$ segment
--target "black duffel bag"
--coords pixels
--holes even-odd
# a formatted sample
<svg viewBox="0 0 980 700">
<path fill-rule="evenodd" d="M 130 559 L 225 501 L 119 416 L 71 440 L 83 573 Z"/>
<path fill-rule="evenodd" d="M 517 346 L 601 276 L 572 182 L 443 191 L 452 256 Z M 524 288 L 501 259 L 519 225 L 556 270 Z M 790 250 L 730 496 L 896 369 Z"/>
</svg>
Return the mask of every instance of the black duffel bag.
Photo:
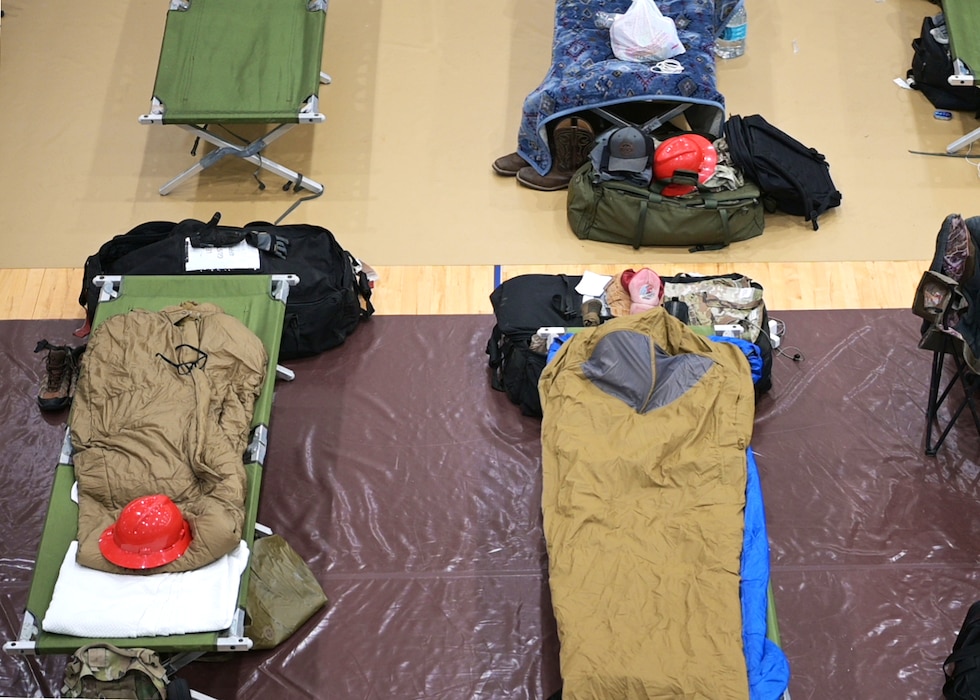
<svg viewBox="0 0 980 700">
<path fill-rule="evenodd" d="M 547 352 L 537 352 L 530 347 L 531 339 L 541 327 L 577 327 L 583 325 L 582 310 L 582 295 L 574 289 L 582 278 L 578 276 L 539 274 L 525 274 L 506 280 L 493 290 L 490 297 L 496 321 L 486 347 L 492 388 L 506 393 L 512 403 L 518 405 L 524 415 L 541 417 L 542 412 L 538 390 L 538 381 L 546 363 Z"/>
<path fill-rule="evenodd" d="M 197 248 L 230 247 L 243 241 L 259 250 L 260 266 L 258 272 L 266 274 L 296 274 L 300 282 L 288 294 L 279 358 L 285 360 L 311 356 L 342 344 L 361 322 L 373 314 L 370 283 L 359 262 L 339 244 L 331 232 L 319 226 L 303 224 L 285 225 L 257 222 L 238 227 L 219 225 L 220 213 L 207 222 L 190 219 L 179 222 L 147 222 L 111 239 L 86 260 L 79 302 L 87 314 L 87 328 L 92 324 L 100 291 L 93 281 L 97 275 L 255 274 L 256 270 L 216 270 L 187 272 L 188 245 Z"/>
</svg>

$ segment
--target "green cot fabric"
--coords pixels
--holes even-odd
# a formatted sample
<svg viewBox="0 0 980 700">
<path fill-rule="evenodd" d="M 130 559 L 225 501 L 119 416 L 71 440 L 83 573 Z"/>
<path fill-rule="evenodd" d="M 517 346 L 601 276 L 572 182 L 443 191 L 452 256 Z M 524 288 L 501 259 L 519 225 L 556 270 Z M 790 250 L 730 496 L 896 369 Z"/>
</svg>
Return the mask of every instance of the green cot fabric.
<svg viewBox="0 0 980 700">
<path fill-rule="evenodd" d="M 167 18 L 153 95 L 164 104 L 163 122 L 172 124 L 235 123 L 278 123 L 297 122 L 300 105 L 318 92 L 326 12 L 307 10 L 307 0 L 191 0 L 189 10 L 170 10 Z"/>
<path fill-rule="evenodd" d="M 66 552 L 76 533 L 78 512 L 77 506 L 71 499 L 71 489 L 75 480 L 73 468 L 69 465 L 59 465 L 56 470 L 44 528 L 27 604 L 27 609 L 39 623 L 44 618 L 51 600 L 60 568 Z M 39 631 L 36 641 L 38 654 L 70 654 L 80 647 L 97 642 L 106 642 L 122 647 L 144 647 L 160 652 L 180 653 L 190 651 L 210 651 L 216 648 L 218 633 L 197 633 L 163 637 L 146 637 L 130 639 L 89 639 Z M 247 509 L 244 536 L 250 547 L 253 541 L 263 469 L 257 464 L 248 464 L 246 468 L 248 487 L 246 502 Z M 247 567 L 241 577 L 238 606 L 245 607 L 250 571 Z"/>
<path fill-rule="evenodd" d="M 980 5 L 974 0 L 943 0 L 943 7 L 948 27 L 953 56 L 965 62 L 975 75 L 980 69 Z"/>
</svg>

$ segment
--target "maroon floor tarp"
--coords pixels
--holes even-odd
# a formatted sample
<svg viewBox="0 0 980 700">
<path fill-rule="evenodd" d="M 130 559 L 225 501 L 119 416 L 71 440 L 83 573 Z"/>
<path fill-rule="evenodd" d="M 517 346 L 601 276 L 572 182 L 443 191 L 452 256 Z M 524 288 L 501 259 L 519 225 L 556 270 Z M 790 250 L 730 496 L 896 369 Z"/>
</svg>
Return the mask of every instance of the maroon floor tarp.
<svg viewBox="0 0 980 700">
<path fill-rule="evenodd" d="M 184 674 L 193 688 L 218 698 L 546 698 L 560 688 L 556 632 L 548 595 L 546 552 L 540 526 L 540 425 L 489 388 L 484 350 L 493 318 L 476 316 L 376 317 L 360 327 L 345 345 L 315 358 L 293 362 L 296 382 L 278 384 L 259 517 L 304 556 L 332 602 L 277 650 L 245 653 L 190 665 Z M 775 357 L 772 390 L 759 405 L 754 439 L 772 540 L 772 578 L 780 629 L 793 675 L 790 688 L 794 700 L 938 698 L 942 682 L 941 666 L 970 603 L 980 598 L 980 504 L 980 439 L 968 421 L 955 430 L 936 458 L 922 450 L 930 355 L 916 348 L 919 321 L 908 310 L 772 313 L 787 324 L 786 351 L 803 355 L 801 362 Z M 17 636 L 66 417 L 40 415 L 34 402 L 43 356 L 31 353 L 38 338 L 70 343 L 76 322 L 0 322 L 0 419 L 0 528 L 0 627 L 6 640 Z M 0 693 L 9 696 L 55 695 L 60 685 L 64 657 L 23 658 L 0 654 Z"/>
</svg>

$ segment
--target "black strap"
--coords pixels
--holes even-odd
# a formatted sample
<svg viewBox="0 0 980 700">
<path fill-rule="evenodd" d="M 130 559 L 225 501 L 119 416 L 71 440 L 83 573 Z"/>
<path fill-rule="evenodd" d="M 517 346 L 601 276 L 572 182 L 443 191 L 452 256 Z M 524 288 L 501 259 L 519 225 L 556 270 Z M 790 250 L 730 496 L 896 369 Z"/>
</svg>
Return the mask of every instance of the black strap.
<svg viewBox="0 0 980 700">
<path fill-rule="evenodd" d="M 574 288 L 566 274 L 560 274 L 559 277 L 563 287 L 563 291 L 559 294 L 554 295 L 552 299 L 552 308 L 560 314 L 564 319 L 571 319 L 581 312 L 580 306 L 576 301 Z"/>
<path fill-rule="evenodd" d="M 724 234 L 722 243 L 718 244 L 709 244 L 698 247 L 698 251 L 690 251 L 693 252 L 712 250 L 720 250 L 730 245 L 734 236 L 730 220 L 730 213 L 728 209 L 720 207 L 717 199 L 712 192 L 702 191 L 701 194 L 705 204 L 705 208 L 716 210 L 721 218 Z"/>
<path fill-rule="evenodd" d="M 236 245 L 245 239 L 245 232 L 240 230 L 230 229 L 205 228 L 188 236 L 191 246 L 196 248 L 215 247 L 230 247 Z"/>
<path fill-rule="evenodd" d="M 670 179 L 659 181 L 662 183 L 676 184 L 693 186 L 700 189 L 699 173 L 695 171 L 685 170 L 675 170 Z"/>
<path fill-rule="evenodd" d="M 360 310 L 360 318 L 363 320 L 368 318 L 376 311 L 370 299 L 373 292 L 368 276 L 358 260 L 348 251 L 343 250 L 344 254 L 355 278 L 356 282 L 356 291 L 360 297 L 364 300 L 364 305 Z"/>
<path fill-rule="evenodd" d="M 648 193 L 646 205 L 641 208 L 635 231 L 633 246 L 634 250 L 639 250 L 642 244 L 645 231 L 645 227 L 648 214 L 651 204 L 661 202 L 664 198 L 658 193 L 651 190 Z"/>
</svg>

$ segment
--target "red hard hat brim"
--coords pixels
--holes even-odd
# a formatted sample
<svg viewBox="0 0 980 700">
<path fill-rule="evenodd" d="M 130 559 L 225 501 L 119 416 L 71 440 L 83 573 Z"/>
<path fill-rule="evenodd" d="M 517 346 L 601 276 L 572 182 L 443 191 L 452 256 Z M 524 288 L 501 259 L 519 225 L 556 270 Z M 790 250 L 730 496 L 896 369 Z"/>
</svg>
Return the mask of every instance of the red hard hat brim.
<svg viewBox="0 0 980 700">
<path fill-rule="evenodd" d="M 124 550 L 116 544 L 114 536 L 115 525 L 108 527 L 99 538 L 99 547 L 102 554 L 110 562 L 127 569 L 143 570 L 162 566 L 178 559 L 188 548 L 192 540 L 191 531 L 188 522 L 184 520 L 180 537 L 174 544 L 164 550 L 148 553 L 136 553 Z"/>
</svg>

